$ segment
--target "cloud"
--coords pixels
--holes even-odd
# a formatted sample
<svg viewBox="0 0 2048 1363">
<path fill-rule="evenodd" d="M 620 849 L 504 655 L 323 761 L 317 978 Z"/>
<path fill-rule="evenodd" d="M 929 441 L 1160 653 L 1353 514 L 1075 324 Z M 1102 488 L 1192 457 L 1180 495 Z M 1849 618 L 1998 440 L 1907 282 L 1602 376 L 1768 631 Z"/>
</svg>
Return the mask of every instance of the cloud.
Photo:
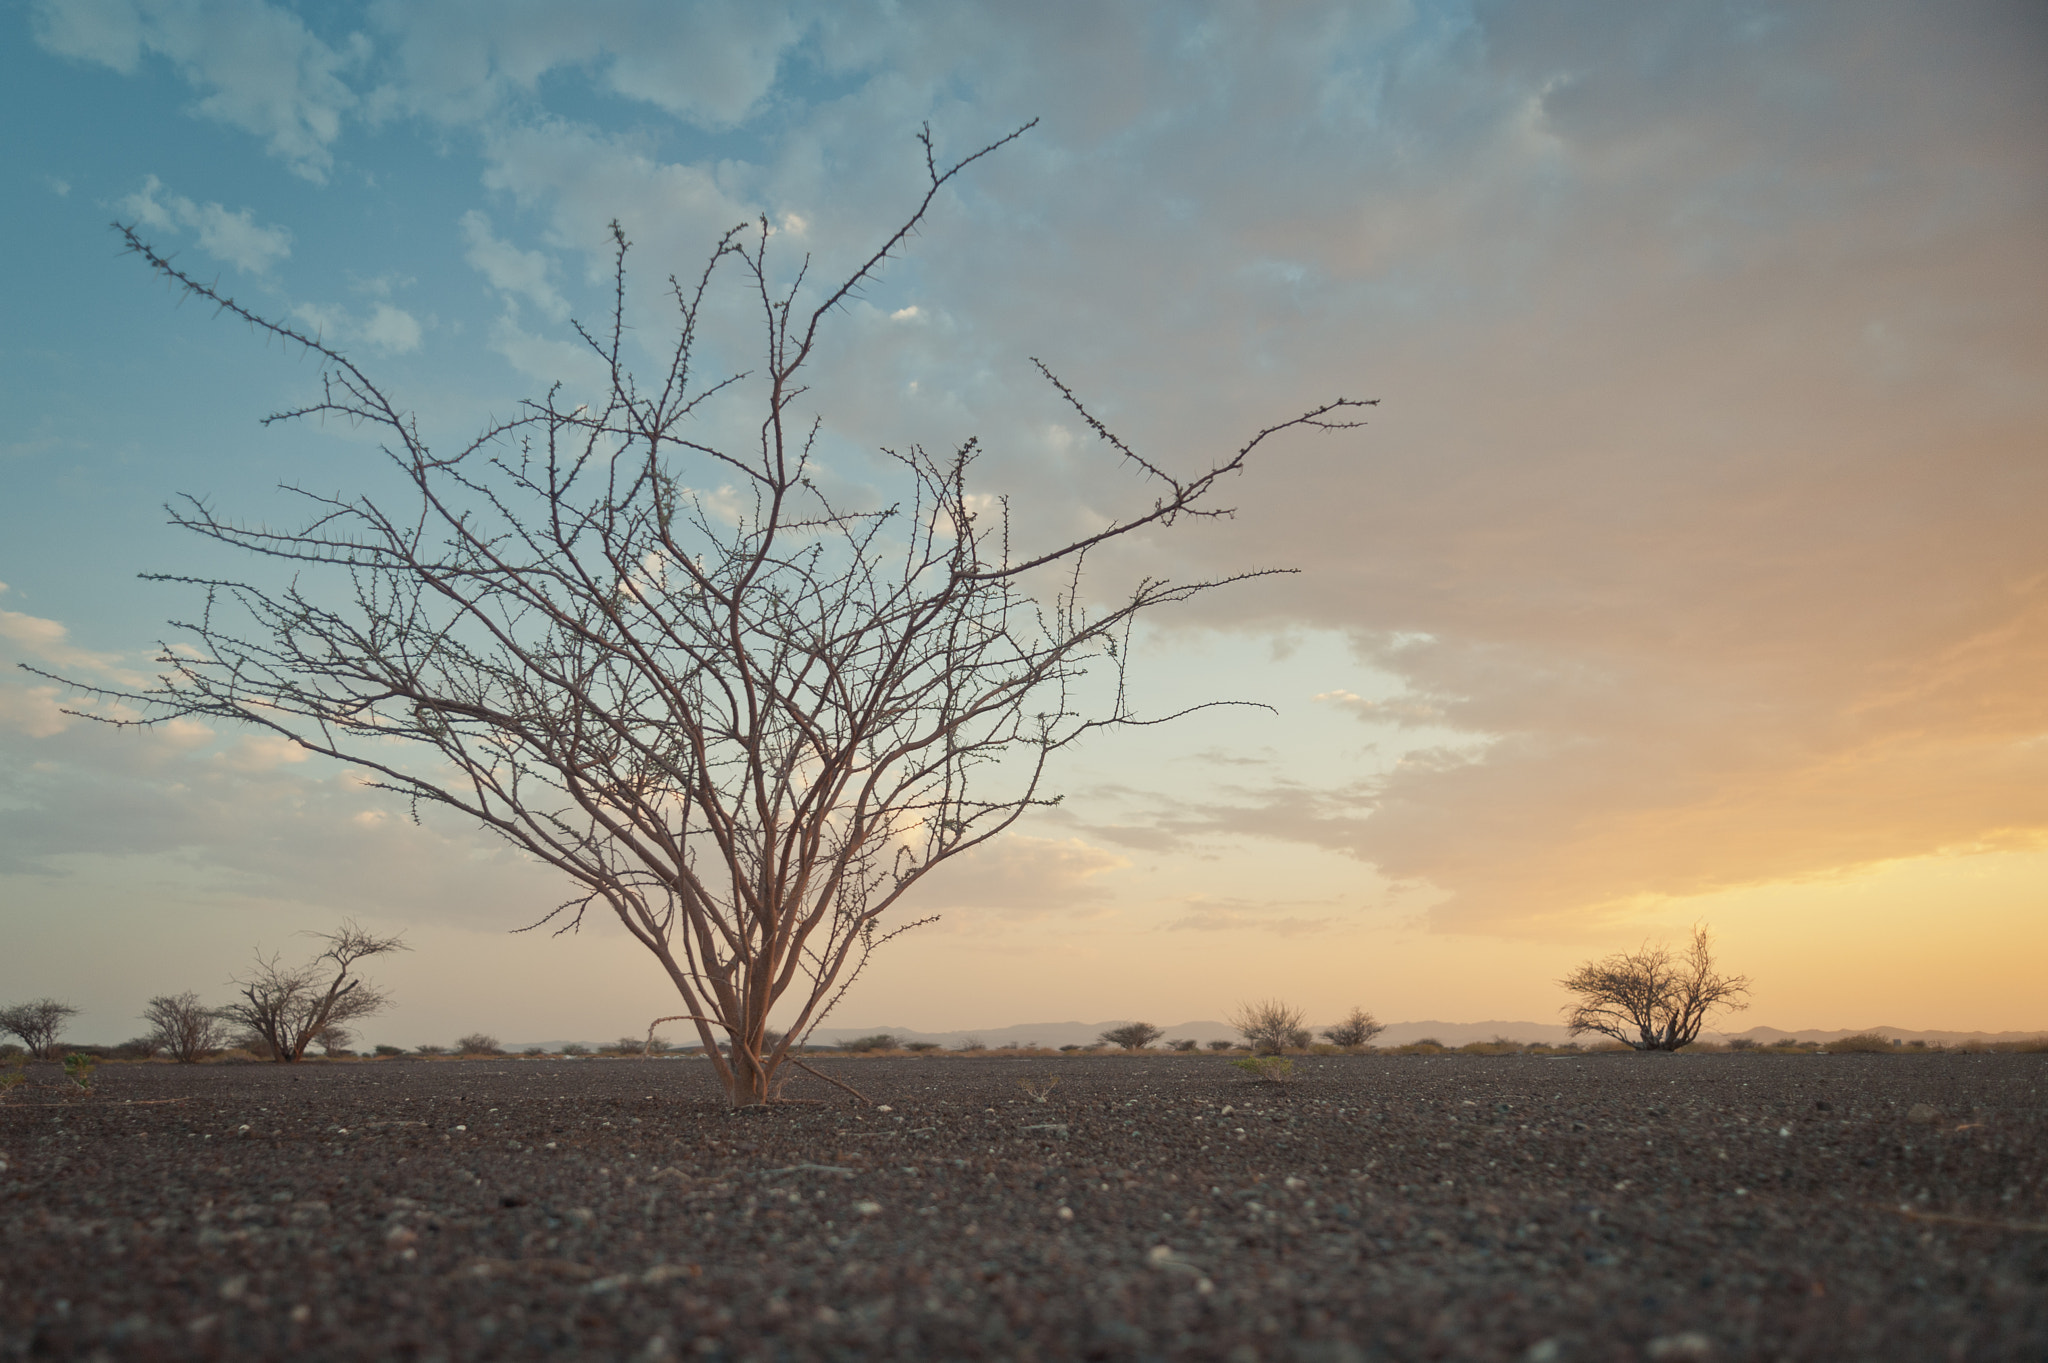
<svg viewBox="0 0 2048 1363">
<path fill-rule="evenodd" d="M 1106 898 L 1110 891 L 1101 878 L 1130 864 L 1127 859 L 1078 839 L 1052 840 L 1012 834 L 962 854 L 939 867 L 920 882 L 906 902 L 906 913 L 951 909 L 990 912 L 1006 918 L 1027 918 L 1068 913 Z"/>
<path fill-rule="evenodd" d="M 204 93 L 196 107 L 198 113 L 265 139 L 269 150 L 307 179 L 323 183 L 334 162 L 331 147 L 357 100 L 344 78 L 369 56 L 368 39 L 353 34 L 334 47 L 317 36 L 288 8 L 251 0 L 37 0 L 31 23 L 37 42 L 51 51 L 132 74 L 146 53 L 165 57 L 188 83 Z"/>
<path fill-rule="evenodd" d="M 1308 917 L 1299 915 L 1275 916 L 1271 911 L 1276 905 L 1258 904 L 1243 900 L 1213 900 L 1202 896 L 1185 900 L 1188 913 L 1166 925 L 1167 931 L 1242 932 L 1285 938 L 1314 935 L 1345 926 L 1347 920 L 1335 915 Z"/>
<path fill-rule="evenodd" d="M 79 674 L 92 680 L 107 681 L 120 685 L 140 685 L 146 678 L 122 666 L 122 656 L 117 653 L 88 650 L 71 642 L 68 628 L 60 622 L 0 608 L 0 643 L 10 646 L 8 652 L 52 668 Z M 0 582 L 0 595 L 8 591 L 6 584 Z"/>
<path fill-rule="evenodd" d="M 423 340 L 423 327 L 412 314 L 389 303 L 376 302 L 365 317 L 338 305 L 306 303 L 293 308 L 292 317 L 329 345 L 343 345 L 358 340 L 391 355 L 410 353 L 419 350 Z"/>
<path fill-rule="evenodd" d="M 164 185 L 155 175 L 148 176 L 142 188 L 121 200 L 119 207 L 143 226 L 162 231 L 195 230 L 200 247 L 221 261 L 248 273 L 263 274 L 291 254 L 291 232 L 280 226 L 258 226 L 248 208 L 230 212 L 217 202 L 200 205 L 182 196 L 164 194 Z"/>
<path fill-rule="evenodd" d="M 464 259 L 484 274 L 494 289 L 532 303 L 550 321 L 560 323 L 569 317 L 569 304 L 550 282 L 551 262 L 539 251 L 523 251 L 493 235 L 489 219 L 483 213 L 473 210 L 464 214 L 460 224 L 467 246 Z"/>
</svg>

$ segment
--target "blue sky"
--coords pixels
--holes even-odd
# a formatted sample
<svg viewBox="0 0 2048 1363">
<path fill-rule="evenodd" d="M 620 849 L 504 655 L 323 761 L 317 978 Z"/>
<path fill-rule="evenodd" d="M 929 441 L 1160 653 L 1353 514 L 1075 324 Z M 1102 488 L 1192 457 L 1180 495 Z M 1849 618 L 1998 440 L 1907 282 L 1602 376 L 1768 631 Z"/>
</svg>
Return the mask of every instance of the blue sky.
<svg viewBox="0 0 2048 1363">
<path fill-rule="evenodd" d="M 92 681 L 135 674 L 185 599 L 135 575 L 225 566 L 163 520 L 162 503 L 187 492 L 254 519 L 283 513 L 276 483 L 355 489 L 380 477 L 360 432 L 256 422 L 306 397 L 317 369 L 153 283 L 105 225 L 122 218 L 251 306 L 316 327 L 389 381 L 435 435 L 453 438 L 553 380 L 583 381 L 567 319 L 602 314 L 607 221 L 626 224 L 640 281 L 695 268 L 720 230 L 763 214 L 826 274 L 878 239 L 918 189 L 917 127 L 964 151 L 1036 117 L 1040 126 L 947 194 L 911 252 L 842 317 L 815 396 L 840 474 L 871 478 L 878 445 L 983 437 L 991 474 L 1049 534 L 1103 512 L 1124 485 L 1062 418 L 1026 358 L 1044 356 L 1145 449 L 1184 466 L 1331 395 L 1382 399 L 1365 431 L 1286 443 L 1232 489 L 1237 519 L 1145 548 L 1174 573 L 1285 563 L 1305 570 L 1161 624 L 1141 665 L 1159 706 L 1219 692 L 1276 706 L 1091 747 L 1065 773 L 1066 806 L 929 890 L 945 922 L 906 941 L 847 1004 L 848 1025 L 975 1026 L 1066 1016 L 1216 1017 L 1243 997 L 1289 993 L 1320 1018 L 1362 1002 L 1386 1017 L 1555 1016 L 1555 978 L 1583 956 L 1711 920 L 1775 1025 L 2048 1026 L 2015 962 L 2048 943 L 2048 549 L 2044 549 L 2048 22 L 2026 5 L 335 5 L 99 1 L 0 8 L 6 407 L 0 438 L 0 650 Z M 57 992 L 113 1038 L 151 992 L 218 987 L 245 956 L 350 914 L 413 934 L 390 1035 L 613 1035 L 662 1010 L 659 979 L 612 933 L 563 942 L 504 935 L 553 901 L 547 879 L 459 827 L 411 828 L 340 778 L 235 733 L 109 733 L 61 717 L 58 695 L 15 673 L 0 683 L 0 999 Z"/>
</svg>

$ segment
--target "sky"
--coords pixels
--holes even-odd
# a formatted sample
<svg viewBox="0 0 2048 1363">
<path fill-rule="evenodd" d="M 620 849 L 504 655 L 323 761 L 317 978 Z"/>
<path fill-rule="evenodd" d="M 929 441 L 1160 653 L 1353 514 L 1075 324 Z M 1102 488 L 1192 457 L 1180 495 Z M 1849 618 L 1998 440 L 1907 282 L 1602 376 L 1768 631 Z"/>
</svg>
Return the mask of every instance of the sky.
<svg viewBox="0 0 2048 1363">
<path fill-rule="evenodd" d="M 943 194 L 907 253 L 835 319 L 811 392 L 837 472 L 870 477 L 879 447 L 982 439 L 989 476 L 1045 535 L 1100 521 L 1132 487 L 1031 367 L 1041 357 L 1151 459 L 1195 470 L 1265 426 L 1334 397 L 1379 400 L 1363 429 L 1285 437 L 1224 489 L 1237 515 L 1145 541 L 1136 561 L 1175 577 L 1294 567 L 1155 620 L 1138 642 L 1137 697 L 1157 713 L 1210 697 L 1265 703 L 1089 742 L 1055 773 L 1063 804 L 927 881 L 905 911 L 941 915 L 876 958 L 832 1023 L 936 1030 L 1066 1019 L 1197 1020 L 1275 996 L 1326 1022 L 1361 1004 L 1385 1019 L 1559 1019 L 1559 978 L 1582 960 L 1711 925 L 1723 964 L 1755 982 L 1739 1026 L 2048 1029 L 2048 373 L 2048 11 L 2035 4 L 611 4 L 20 0 L 0 8 L 0 243 L 13 263 L 0 294 L 0 1003 L 51 994 L 80 1006 L 75 1038 L 122 1040 L 149 996 L 189 989 L 219 1001 L 257 950 L 299 956 L 346 915 L 411 943 L 373 974 L 397 999 L 362 1040 L 613 1038 L 674 1007 L 658 967 L 615 928 L 518 933 L 563 896 L 554 878 L 468 828 L 406 812 L 275 740 L 191 724 L 117 731 L 65 715 L 65 691 L 11 666 L 132 685 L 193 594 L 137 575 L 254 572 L 166 523 L 165 503 L 188 494 L 251 522 L 286 514 L 279 483 L 360 490 L 381 476 L 370 436 L 338 424 L 259 425 L 315 390 L 317 366 L 169 291 L 119 248 L 117 219 L 251 307 L 317 331 L 383 379 L 431 435 L 452 440 L 553 384 L 592 381 L 570 324 L 606 314 L 613 219 L 633 238 L 635 342 L 660 348 L 662 277 L 694 274 L 725 228 L 760 219 L 822 279 L 872 251 L 921 191 L 920 126 L 955 156 L 1039 121 Z"/>
</svg>

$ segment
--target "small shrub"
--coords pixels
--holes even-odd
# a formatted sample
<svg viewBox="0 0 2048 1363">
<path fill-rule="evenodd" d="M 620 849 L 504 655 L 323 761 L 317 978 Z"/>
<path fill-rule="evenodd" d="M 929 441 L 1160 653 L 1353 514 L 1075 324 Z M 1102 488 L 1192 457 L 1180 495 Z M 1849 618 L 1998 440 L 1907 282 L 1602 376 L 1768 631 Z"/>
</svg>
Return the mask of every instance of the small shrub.
<svg viewBox="0 0 2048 1363">
<path fill-rule="evenodd" d="M 27 1082 L 26 1063 L 26 1051 L 19 1047 L 11 1047 L 8 1054 L 4 1057 L 4 1065 L 0 1065 L 0 1096 L 4 1096 L 14 1088 Z"/>
<path fill-rule="evenodd" d="M 22 1057 L 26 1055 L 25 1049 L 19 1044 L 11 1042 L 0 1043 L 0 1059 L 11 1059 L 15 1057 Z"/>
<path fill-rule="evenodd" d="M 1371 1013 L 1361 1008 L 1354 1007 L 1348 1015 L 1338 1023 L 1322 1030 L 1322 1036 L 1333 1045 L 1349 1048 L 1367 1045 L 1384 1030 L 1384 1025 L 1379 1023 Z"/>
<path fill-rule="evenodd" d="M 921 1054 L 935 1051 L 939 1049 L 939 1043 L 923 1041 L 906 1043 L 904 1048 L 914 1053 Z"/>
<path fill-rule="evenodd" d="M 1302 1011 L 1277 1000 L 1265 1001 L 1241 1005 L 1225 1020 L 1242 1035 L 1254 1054 L 1277 1054 L 1286 1049 L 1301 1049 L 1309 1045 L 1313 1037 L 1304 1024 Z"/>
<path fill-rule="evenodd" d="M 1225 1040 L 1213 1040 L 1208 1043 L 1209 1049 L 1216 1052 L 1224 1052 L 1234 1048 L 1235 1043 Z"/>
<path fill-rule="evenodd" d="M 588 1048 L 580 1043 L 572 1042 L 562 1046 L 561 1055 L 576 1057 L 584 1056 L 590 1053 Z"/>
<path fill-rule="evenodd" d="M 1851 1053 L 1886 1053 L 1894 1049 L 1890 1039 L 1875 1033 L 1864 1033 L 1838 1039 L 1828 1044 L 1827 1049 L 1834 1052 Z"/>
<path fill-rule="evenodd" d="M 1078 1044 L 1065 1044 L 1057 1048 L 1063 1053 L 1070 1053 L 1084 1049 Z"/>
<path fill-rule="evenodd" d="M 1183 1053 L 1194 1052 L 1197 1048 L 1199 1043 L 1195 1039 L 1182 1038 L 1168 1039 L 1167 1044 L 1172 1051 Z"/>
<path fill-rule="evenodd" d="M 421 1056 L 431 1057 L 444 1056 L 450 1053 L 448 1048 L 443 1046 L 430 1044 L 422 1044 L 415 1047 L 415 1053 Z"/>
<path fill-rule="evenodd" d="M 145 1060 L 153 1058 L 161 1052 L 163 1047 L 156 1037 L 151 1034 L 131 1039 L 113 1048 L 113 1056 L 120 1059 L 131 1060 Z"/>
<path fill-rule="evenodd" d="M 1117 1046 L 1127 1050 L 1141 1050 L 1149 1047 L 1163 1035 L 1163 1030 L 1148 1023 L 1140 1021 L 1128 1023 L 1102 1031 L 1098 1037 L 1104 1044 Z"/>
<path fill-rule="evenodd" d="M 972 1053 L 986 1051 L 986 1046 L 979 1038 L 970 1036 L 962 1040 L 957 1049 L 962 1052 Z"/>
<path fill-rule="evenodd" d="M 1519 1043 L 1497 1037 L 1490 1041 L 1469 1043 L 1459 1048 L 1460 1053 L 1487 1056 L 1503 1055 L 1519 1053 L 1522 1048 Z"/>
<path fill-rule="evenodd" d="M 1273 1055 L 1255 1055 L 1232 1061 L 1234 1066 L 1247 1072 L 1258 1082 L 1283 1083 L 1293 1079 L 1294 1062 L 1285 1056 Z"/>
<path fill-rule="evenodd" d="M 1050 1093 L 1060 1080 L 1055 1076 L 1048 1076 L 1040 1080 L 1020 1079 L 1016 1082 L 1036 1103 L 1043 1104 L 1048 1103 Z"/>
<path fill-rule="evenodd" d="M 900 1044 L 898 1038 L 889 1033 L 878 1033 L 842 1041 L 841 1050 L 856 1053 L 867 1053 L 899 1049 Z M 980 1049 L 977 1043 L 974 1049 Z"/>
<path fill-rule="evenodd" d="M 66 1077 L 82 1091 L 90 1093 L 94 1082 L 94 1071 L 99 1061 L 96 1057 L 82 1052 L 74 1052 L 66 1055 L 63 1062 L 63 1070 Z"/>
<path fill-rule="evenodd" d="M 377 1057 L 399 1056 L 406 1053 L 404 1048 L 392 1045 L 381 1044 L 374 1047 L 373 1054 Z"/>
<path fill-rule="evenodd" d="M 1727 1045 L 1731 1051 L 1746 1051 L 1758 1048 L 1758 1043 L 1754 1038 L 1746 1037 L 1729 1038 Z"/>
<path fill-rule="evenodd" d="M 546 1055 L 545 1047 L 536 1045 L 525 1048 L 521 1053 L 524 1057 L 535 1058 Z"/>
<path fill-rule="evenodd" d="M 457 1039 L 454 1046 L 457 1052 L 464 1055 L 476 1055 L 491 1056 L 502 1055 L 503 1051 L 497 1037 L 479 1032 L 470 1034 Z"/>
</svg>

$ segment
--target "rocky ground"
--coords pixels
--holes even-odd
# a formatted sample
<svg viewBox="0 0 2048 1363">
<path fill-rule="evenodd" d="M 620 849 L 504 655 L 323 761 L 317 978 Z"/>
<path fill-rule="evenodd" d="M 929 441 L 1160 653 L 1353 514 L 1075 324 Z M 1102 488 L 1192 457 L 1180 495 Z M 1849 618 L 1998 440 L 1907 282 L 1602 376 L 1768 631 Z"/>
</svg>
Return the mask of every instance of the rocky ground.
<svg viewBox="0 0 2048 1363">
<path fill-rule="evenodd" d="M 702 1062 L 525 1060 L 236 1066 L 105 1065 L 87 1096 L 46 1065 L 0 1102 L 0 1357 L 479 1359 L 488 1358 L 1474 1360 L 2048 1359 L 2048 1055 L 1304 1057 L 1291 1084 L 1260 1084 L 1213 1056 L 820 1061 L 870 1095 L 868 1106 L 806 1078 L 813 1103 L 739 1115 L 723 1109 Z"/>
</svg>

